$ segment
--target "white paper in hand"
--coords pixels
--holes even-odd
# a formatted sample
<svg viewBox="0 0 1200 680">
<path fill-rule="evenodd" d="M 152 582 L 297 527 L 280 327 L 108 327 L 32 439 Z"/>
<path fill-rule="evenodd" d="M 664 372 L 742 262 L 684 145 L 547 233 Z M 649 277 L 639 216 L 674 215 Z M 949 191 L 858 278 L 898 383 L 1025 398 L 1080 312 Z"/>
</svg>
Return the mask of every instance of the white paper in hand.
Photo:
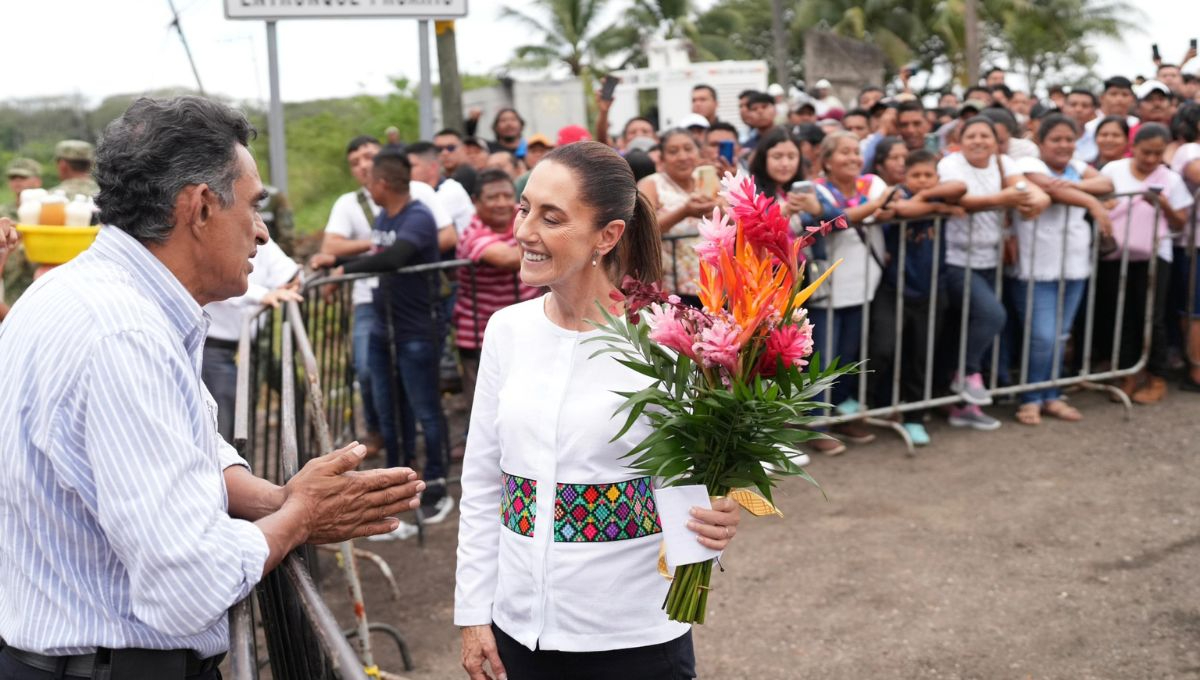
<svg viewBox="0 0 1200 680">
<path fill-rule="evenodd" d="M 688 485 L 656 488 L 654 494 L 665 543 L 665 555 L 668 566 L 672 569 L 678 566 L 705 561 L 719 556 L 721 552 L 706 547 L 697 540 L 698 535 L 686 526 L 691 519 L 690 508 L 695 507 L 710 509 L 711 505 L 707 489 L 704 485 Z"/>
</svg>

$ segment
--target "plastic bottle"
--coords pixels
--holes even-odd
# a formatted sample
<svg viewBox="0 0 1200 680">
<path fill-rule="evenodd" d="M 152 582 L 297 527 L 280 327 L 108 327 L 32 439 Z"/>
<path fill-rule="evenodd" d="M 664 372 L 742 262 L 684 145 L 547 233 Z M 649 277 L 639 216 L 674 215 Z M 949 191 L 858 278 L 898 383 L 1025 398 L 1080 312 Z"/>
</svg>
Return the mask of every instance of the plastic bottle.
<svg viewBox="0 0 1200 680">
<path fill-rule="evenodd" d="M 22 191 L 20 205 L 18 209 L 18 223 L 28 225 L 36 225 L 40 223 L 40 219 L 42 207 L 41 197 L 34 195 L 27 196 L 30 190 Z"/>
<path fill-rule="evenodd" d="M 40 219 L 39 224 L 50 226 L 63 226 L 66 222 L 66 212 L 67 202 L 65 194 L 60 191 L 57 191 L 43 199 Z"/>
<path fill-rule="evenodd" d="M 78 194 L 74 198 L 66 207 L 65 224 L 69 226 L 81 227 L 90 225 L 93 210 L 92 201 L 85 195 Z"/>
</svg>

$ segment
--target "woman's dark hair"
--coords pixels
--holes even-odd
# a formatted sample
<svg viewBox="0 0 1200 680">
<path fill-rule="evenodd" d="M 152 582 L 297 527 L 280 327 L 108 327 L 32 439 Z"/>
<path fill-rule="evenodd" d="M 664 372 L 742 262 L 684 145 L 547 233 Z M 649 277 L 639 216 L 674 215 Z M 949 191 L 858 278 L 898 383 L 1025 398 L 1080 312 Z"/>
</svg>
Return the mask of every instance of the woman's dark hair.
<svg viewBox="0 0 1200 680">
<path fill-rule="evenodd" d="M 646 152 L 638 150 L 634 150 L 625 154 L 624 157 L 633 172 L 635 183 L 656 172 L 656 166 L 654 162 Z"/>
<path fill-rule="evenodd" d="M 1041 120 L 1037 134 L 1037 141 L 1039 145 L 1043 144 L 1053 129 L 1062 126 L 1066 126 L 1070 128 L 1077 138 L 1079 134 L 1079 129 L 1076 121 L 1068 117 L 1061 114 L 1052 114 Z"/>
<path fill-rule="evenodd" d="M 1167 143 L 1171 142 L 1171 134 L 1167 127 L 1158 123 L 1143 123 L 1139 128 L 1133 139 L 1133 143 L 1135 146 L 1144 142 L 1156 139 L 1160 139 Z"/>
<path fill-rule="evenodd" d="M 786 128 L 776 126 L 772 128 L 764 135 L 755 148 L 749 166 L 749 170 L 759 191 L 769 197 L 773 197 L 788 187 L 781 186 L 769 176 L 767 169 L 767 160 L 768 152 L 777 145 L 787 142 L 794 143 L 799 154 L 801 147 L 801 141 L 793 136 Z M 786 184 L 789 185 L 804 178 L 804 171 L 803 162 L 799 162 L 795 174 Z"/>
<path fill-rule="evenodd" d="M 907 153 L 907 148 L 902 137 L 897 136 L 888 136 L 880 140 L 876 147 L 875 154 L 869 172 L 883 178 L 882 166 L 893 149 L 898 146 L 905 146 Z"/>
<path fill-rule="evenodd" d="M 607 145 L 592 141 L 586 141 L 558 147 L 543 158 L 542 162 L 559 163 L 574 174 L 582 203 L 595 212 L 595 228 L 599 229 L 615 220 L 623 220 L 626 225 L 624 233 L 615 248 L 604 256 L 603 261 L 610 279 L 618 284 L 627 274 L 645 283 L 657 283 L 662 281 L 662 262 L 660 234 L 654 209 L 647 198 L 638 190 L 630 164 Z"/>
<path fill-rule="evenodd" d="M 1171 121 L 1170 131 L 1176 140 L 1186 143 L 1195 143 L 1200 137 L 1200 103 L 1188 102 L 1180 106 Z"/>
<path fill-rule="evenodd" d="M 998 139 L 994 122 L 985 116 L 977 115 L 968 119 L 962 123 L 959 132 L 959 139 L 961 140 L 968 128 L 977 125 L 984 125 L 990 130 L 994 138 Z"/>
<path fill-rule="evenodd" d="M 173 215 L 177 195 L 187 186 L 207 184 L 225 209 L 234 202 L 233 184 L 241 174 L 237 157 L 237 146 L 246 147 L 257 132 L 242 113 L 223 104 L 196 96 L 183 96 L 172 99 L 140 98 L 120 117 L 107 126 L 98 148 L 95 178 L 100 188 L 96 201 L 100 208 L 100 223 L 114 225 L 143 243 L 163 243 L 174 229 Z"/>
<path fill-rule="evenodd" d="M 1130 134 L 1130 128 L 1126 116 L 1122 115 L 1110 115 L 1103 118 L 1098 124 L 1095 131 L 1097 135 L 1106 125 L 1115 124 L 1120 128 L 1125 138 L 1128 138 Z"/>
<path fill-rule="evenodd" d="M 627 121 L 622 130 L 622 139 L 628 134 L 628 129 L 632 123 L 640 121 L 644 122 L 650 125 L 651 129 L 657 132 L 657 126 L 648 118 L 641 116 L 635 116 Z"/>
</svg>

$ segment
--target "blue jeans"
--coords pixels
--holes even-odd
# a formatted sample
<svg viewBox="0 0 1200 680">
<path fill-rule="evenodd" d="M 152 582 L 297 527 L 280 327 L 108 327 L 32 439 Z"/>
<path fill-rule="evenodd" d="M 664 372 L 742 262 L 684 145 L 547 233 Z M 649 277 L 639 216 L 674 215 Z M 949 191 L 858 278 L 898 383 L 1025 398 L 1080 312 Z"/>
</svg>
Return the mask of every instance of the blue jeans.
<svg viewBox="0 0 1200 680">
<path fill-rule="evenodd" d="M 968 269 L 951 265 L 945 265 L 944 286 L 950 308 L 958 312 L 961 324 L 961 314 L 968 302 L 965 298 L 967 276 L 971 275 L 971 283 L 964 374 L 969 375 L 981 372 L 985 355 L 991 347 L 996 335 L 1004 328 L 1007 316 L 1005 309 L 996 296 L 994 287 L 995 269 Z M 958 343 L 952 347 L 957 371 Z M 957 332 L 953 332 L 954 339 L 959 340 Z M 952 324 L 947 328 L 956 328 Z"/>
<path fill-rule="evenodd" d="M 1085 291 L 1086 279 L 1065 281 L 1061 324 L 1057 338 L 1057 352 L 1055 352 L 1059 281 L 1033 281 L 1032 307 L 1028 314 L 1031 324 L 1027 382 L 1032 383 L 1047 381 L 1053 378 L 1054 366 L 1057 360 L 1058 375 L 1062 375 L 1065 347 Z M 1014 305 L 1021 329 L 1020 343 L 1023 343 L 1029 281 L 1013 280 L 1012 287 Z M 1046 388 L 1023 393 L 1020 397 L 1021 402 L 1038 404 L 1061 399 L 1061 390 L 1057 388 Z"/>
<path fill-rule="evenodd" d="M 393 371 L 384 327 L 372 334 L 369 354 L 375 400 L 387 454 L 387 466 L 392 467 L 400 466 L 403 451 L 403 464 L 415 468 L 416 421 L 421 423 L 425 444 L 425 464 L 422 476 L 428 483 L 445 476 L 444 448 L 445 436 L 444 420 L 441 408 L 438 371 L 440 351 L 439 343 L 429 339 L 396 339 L 395 344 L 395 371 Z M 426 494 L 427 500 L 435 493 L 432 484 Z M 401 420 L 397 428 L 397 415 Z"/>
<path fill-rule="evenodd" d="M 369 359 L 369 347 L 370 337 L 375 324 L 375 312 L 373 304 L 369 303 L 354 305 L 354 315 L 352 345 L 354 369 L 360 388 L 366 425 L 368 432 L 375 433 L 380 431 L 379 417 L 375 405 Z"/>
<path fill-rule="evenodd" d="M 861 355 L 862 307 L 857 306 L 834 309 L 831 318 L 826 309 L 815 305 L 809 308 L 809 319 L 813 326 L 814 353 L 819 352 L 821 356 L 822 368 L 827 367 L 833 358 L 838 358 L 841 365 L 857 362 L 863 359 Z M 830 403 L 836 406 L 851 398 L 857 398 L 858 374 L 842 375 L 831 390 Z"/>
</svg>

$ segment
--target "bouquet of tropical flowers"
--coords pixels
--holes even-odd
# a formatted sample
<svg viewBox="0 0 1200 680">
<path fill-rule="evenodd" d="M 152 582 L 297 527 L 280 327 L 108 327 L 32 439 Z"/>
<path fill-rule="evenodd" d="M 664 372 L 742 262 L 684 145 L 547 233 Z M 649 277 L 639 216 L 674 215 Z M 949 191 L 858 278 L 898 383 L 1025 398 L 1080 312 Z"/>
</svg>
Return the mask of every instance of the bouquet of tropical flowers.
<svg viewBox="0 0 1200 680">
<path fill-rule="evenodd" d="M 832 266 L 816 280 L 804 285 L 802 251 L 818 236 L 847 225 L 844 216 L 794 235 L 775 201 L 756 192 L 752 179 L 739 172 L 736 177 L 726 173 L 722 193 L 729 207 L 725 215 L 718 209 L 700 225 L 700 309 L 682 305 L 677 297 L 627 276 L 613 298 L 626 304 L 623 318 L 606 309 L 604 331 L 596 340 L 608 344 L 595 355 L 611 353 L 625 366 L 653 379 L 650 386 L 635 393 L 619 393 L 625 400 L 616 413 L 627 415 L 618 439 L 641 417 L 649 418 L 653 432 L 629 453 L 630 467 L 663 480 L 665 486 L 704 484 L 710 496 L 731 496 L 754 514 L 778 513 L 772 501 L 772 487 L 781 476 L 798 476 L 817 484 L 794 460 L 800 443 L 824 436 L 804 427 L 824 405 L 819 399 L 837 377 L 853 368 L 832 362 L 822 371 L 819 356 L 813 356 L 812 324 L 803 305 L 833 270 Z M 703 624 L 713 560 L 676 566 L 664 607 L 671 620 Z M 668 573 L 660 557 L 660 572 Z"/>
</svg>

